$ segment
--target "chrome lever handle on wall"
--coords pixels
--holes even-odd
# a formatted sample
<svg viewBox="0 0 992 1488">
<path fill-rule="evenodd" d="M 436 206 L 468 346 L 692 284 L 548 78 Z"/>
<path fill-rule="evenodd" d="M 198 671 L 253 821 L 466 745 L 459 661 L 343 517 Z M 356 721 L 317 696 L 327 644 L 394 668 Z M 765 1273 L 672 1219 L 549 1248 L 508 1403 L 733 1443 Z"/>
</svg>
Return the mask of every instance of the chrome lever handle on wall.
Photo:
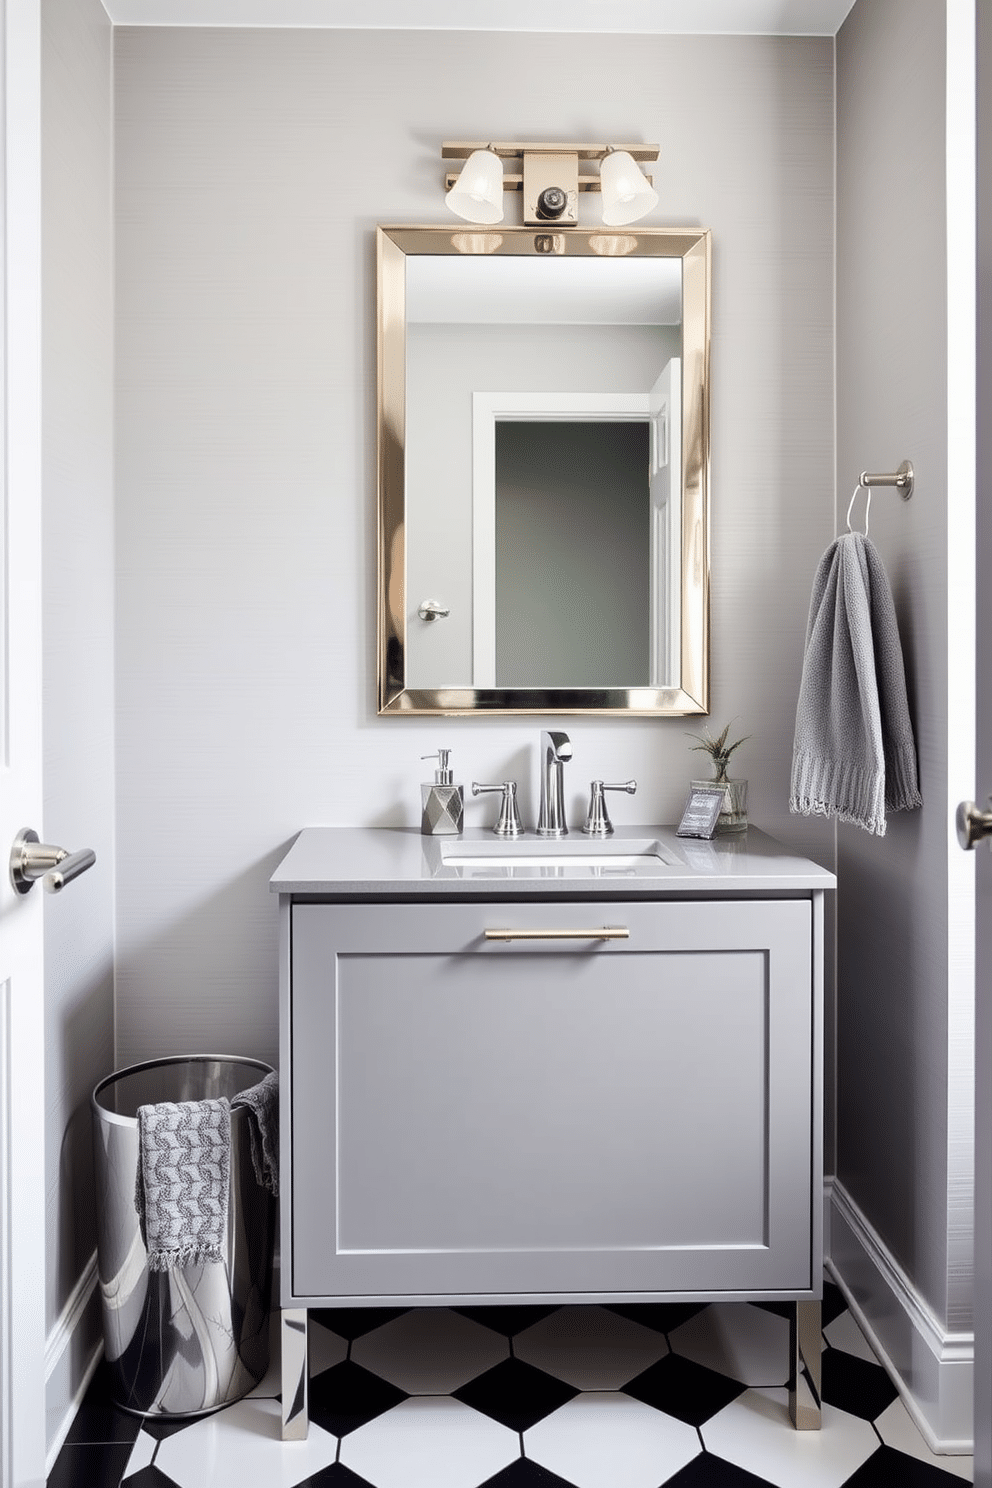
<svg viewBox="0 0 992 1488">
<path fill-rule="evenodd" d="M 965 850 L 971 850 L 983 839 L 992 835 L 992 811 L 982 811 L 971 801 L 962 801 L 957 808 L 956 817 L 957 836 L 960 847 Z"/>
<path fill-rule="evenodd" d="M 63 887 L 95 864 L 96 856 L 92 849 L 85 848 L 72 853 L 62 847 L 40 843 L 37 833 L 30 829 L 23 829 L 18 835 L 12 847 L 9 866 L 11 882 L 18 893 L 27 894 L 39 878 L 43 879 L 45 889 L 52 893 L 59 893 Z"/>
</svg>

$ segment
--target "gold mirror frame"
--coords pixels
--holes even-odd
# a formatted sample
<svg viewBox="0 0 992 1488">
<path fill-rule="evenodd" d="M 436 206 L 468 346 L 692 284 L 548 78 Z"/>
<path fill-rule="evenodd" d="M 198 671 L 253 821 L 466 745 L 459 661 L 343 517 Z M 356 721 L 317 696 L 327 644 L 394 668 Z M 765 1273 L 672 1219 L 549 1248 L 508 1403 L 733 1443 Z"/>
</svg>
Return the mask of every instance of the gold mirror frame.
<svg viewBox="0 0 992 1488">
<path fill-rule="evenodd" d="M 378 671 L 378 714 L 383 715 L 593 715 L 680 716 L 709 713 L 709 387 L 711 240 L 708 229 L 624 229 L 624 256 L 681 258 L 683 286 L 683 380 L 681 612 L 681 674 L 679 686 L 622 688 L 407 688 L 405 679 L 406 631 L 406 541 L 405 438 L 406 416 L 406 257 L 413 255 L 457 255 L 463 252 L 467 233 L 434 226 L 380 226 L 377 230 Z M 548 253 L 549 233 L 501 226 L 498 230 L 475 229 L 482 251 L 502 256 L 531 256 Z M 572 228 L 554 234 L 554 252 L 563 256 L 600 256 L 617 234 Z"/>
</svg>

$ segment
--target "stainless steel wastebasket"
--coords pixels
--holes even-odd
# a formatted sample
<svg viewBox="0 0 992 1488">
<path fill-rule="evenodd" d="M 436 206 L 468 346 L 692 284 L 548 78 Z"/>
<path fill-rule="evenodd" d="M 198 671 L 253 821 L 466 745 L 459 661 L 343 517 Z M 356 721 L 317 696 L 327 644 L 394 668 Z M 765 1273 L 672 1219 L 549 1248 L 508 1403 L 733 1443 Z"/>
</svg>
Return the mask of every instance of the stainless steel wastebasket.
<svg viewBox="0 0 992 1488">
<path fill-rule="evenodd" d="M 230 1056 L 190 1056 L 161 1059 L 123 1069 L 98 1083 L 92 1097 L 98 1236 L 98 1264 L 106 1358 L 111 1370 L 115 1403 L 133 1413 L 178 1416 L 203 1414 L 243 1397 L 264 1375 L 268 1366 L 271 1277 L 276 1205 L 270 1192 L 257 1183 L 251 1158 L 248 1110 L 239 1107 L 231 1112 L 231 1172 L 226 1253 L 222 1262 L 192 1265 L 165 1272 L 150 1272 L 134 1203 L 138 1156 L 137 1109 L 142 1105 L 165 1101 L 187 1101 L 234 1096 L 260 1081 L 272 1068 L 258 1061 Z"/>
</svg>

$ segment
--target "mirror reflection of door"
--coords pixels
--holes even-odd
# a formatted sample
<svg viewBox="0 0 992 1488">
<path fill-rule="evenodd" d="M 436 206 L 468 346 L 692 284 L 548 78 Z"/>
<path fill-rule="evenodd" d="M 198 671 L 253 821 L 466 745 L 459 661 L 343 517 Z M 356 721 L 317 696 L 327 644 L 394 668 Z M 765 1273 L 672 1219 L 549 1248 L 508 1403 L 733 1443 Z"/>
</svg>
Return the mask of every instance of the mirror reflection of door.
<svg viewBox="0 0 992 1488">
<path fill-rule="evenodd" d="M 651 533 L 649 424 L 644 420 L 564 422 L 500 420 L 495 427 L 495 682 L 497 687 L 595 686 L 624 687 L 647 685 L 650 667 L 649 639 Z"/>
<path fill-rule="evenodd" d="M 672 356 L 648 393 L 514 394 L 474 393 L 472 632 L 474 686 L 503 688 L 618 688 L 678 686 L 681 658 L 681 360 Z"/>
</svg>

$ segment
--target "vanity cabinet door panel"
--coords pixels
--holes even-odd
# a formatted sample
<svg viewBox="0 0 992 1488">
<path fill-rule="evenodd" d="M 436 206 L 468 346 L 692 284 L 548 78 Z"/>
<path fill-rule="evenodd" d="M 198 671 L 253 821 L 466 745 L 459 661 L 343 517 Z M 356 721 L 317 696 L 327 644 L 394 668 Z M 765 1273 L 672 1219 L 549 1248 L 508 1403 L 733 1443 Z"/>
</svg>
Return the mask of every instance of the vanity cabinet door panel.
<svg viewBox="0 0 992 1488">
<path fill-rule="evenodd" d="M 617 1292 L 800 1291 L 811 1287 L 813 1040 L 810 902 L 520 905 L 296 905 L 292 922 L 292 1291 L 296 1297 Z M 606 924 L 626 927 L 625 941 L 486 941 L 485 928 L 591 929 Z"/>
</svg>

